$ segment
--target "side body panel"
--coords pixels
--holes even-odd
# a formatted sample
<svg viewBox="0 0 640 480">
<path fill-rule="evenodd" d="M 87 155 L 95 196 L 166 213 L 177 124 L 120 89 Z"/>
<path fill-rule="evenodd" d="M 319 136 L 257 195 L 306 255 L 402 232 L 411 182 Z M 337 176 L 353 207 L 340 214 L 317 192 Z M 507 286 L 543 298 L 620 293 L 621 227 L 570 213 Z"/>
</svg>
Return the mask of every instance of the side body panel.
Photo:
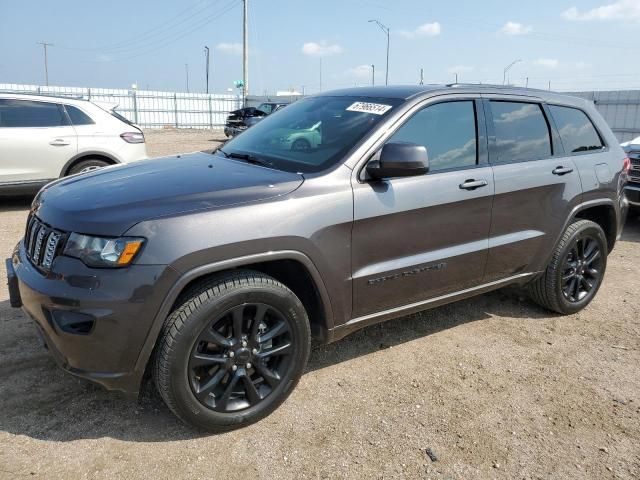
<svg viewBox="0 0 640 480">
<path fill-rule="evenodd" d="M 57 127 L 32 127 L 0 128 L 0 184 L 55 179 L 67 161 L 77 153 L 77 138 L 73 126 L 59 126 Z"/>
<path fill-rule="evenodd" d="M 553 152 L 551 156 L 537 160 L 497 162 L 496 140 L 490 102 L 484 101 L 489 135 L 489 154 L 494 174 L 495 192 L 489 242 L 489 252 L 484 282 L 489 282 L 525 272 L 535 272 L 543 269 L 556 243 L 557 239 L 572 211 L 581 201 L 582 189 L 578 172 L 571 158 L 565 156 L 554 126 L 550 124 Z M 541 101 L 530 97 L 520 98 L 515 96 L 485 95 L 488 99 L 530 102 Z M 569 173 L 558 175 L 552 172 L 558 167 L 565 167 Z"/>
<path fill-rule="evenodd" d="M 371 153 L 364 156 L 361 164 L 355 169 L 352 182 L 354 191 L 353 270 L 354 317 L 359 317 L 475 286 L 481 282 L 486 261 L 488 237 L 494 188 L 491 168 L 486 163 L 486 136 L 481 104 L 476 101 L 477 119 L 478 165 L 433 172 L 417 177 L 388 179 L 383 181 L 363 181 L 359 179 L 359 171 L 371 157 Z M 417 103 L 393 129 L 389 129 L 371 151 L 374 152 L 403 125 L 416 112 L 442 102 L 477 100 L 477 95 L 444 95 L 430 101 Z M 463 189 L 460 185 L 471 180 L 484 181 L 485 185 L 474 190 Z"/>
<path fill-rule="evenodd" d="M 448 172 L 403 179 L 399 178 L 377 183 L 354 184 L 353 266 L 354 316 L 359 316 L 477 285 L 482 280 L 487 253 L 487 240 L 490 222 L 493 187 L 491 167 L 486 167 Z M 488 186 L 472 191 L 462 190 L 458 186 L 470 178 L 486 179 Z"/>
</svg>

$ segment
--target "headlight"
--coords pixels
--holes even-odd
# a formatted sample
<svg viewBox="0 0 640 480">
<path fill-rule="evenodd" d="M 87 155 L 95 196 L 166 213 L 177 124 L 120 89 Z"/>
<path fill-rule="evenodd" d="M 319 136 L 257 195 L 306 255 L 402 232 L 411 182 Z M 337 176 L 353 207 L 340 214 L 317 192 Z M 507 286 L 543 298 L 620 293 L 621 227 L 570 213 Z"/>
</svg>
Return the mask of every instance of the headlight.
<svg viewBox="0 0 640 480">
<path fill-rule="evenodd" d="M 129 265 L 140 250 L 145 239 L 134 237 L 108 238 L 96 237 L 74 233 L 72 233 L 67 241 L 63 254 L 68 256 L 78 258 L 89 267 L 123 267 Z"/>
</svg>

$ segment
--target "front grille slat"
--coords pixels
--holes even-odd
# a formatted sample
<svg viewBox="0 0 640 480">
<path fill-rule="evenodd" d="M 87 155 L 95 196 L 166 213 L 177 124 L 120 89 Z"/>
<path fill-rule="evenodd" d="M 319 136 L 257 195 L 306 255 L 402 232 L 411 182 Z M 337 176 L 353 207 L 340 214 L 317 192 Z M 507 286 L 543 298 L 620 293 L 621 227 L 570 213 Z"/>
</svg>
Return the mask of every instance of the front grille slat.
<svg viewBox="0 0 640 480">
<path fill-rule="evenodd" d="M 47 230 L 45 226 L 41 226 L 38 230 L 35 241 L 32 259 L 35 265 L 39 265 L 39 262 L 43 246 L 44 240 L 47 234 Z"/>
<path fill-rule="evenodd" d="M 46 269 L 50 269 L 58 246 L 61 235 L 57 232 L 51 231 L 47 238 L 46 245 L 42 262 L 42 266 Z"/>
<path fill-rule="evenodd" d="M 24 242 L 27 256 L 33 265 L 42 270 L 49 271 L 51 268 L 54 260 L 59 253 L 59 249 L 66 237 L 64 233 L 49 227 L 42 222 L 33 214 L 28 220 L 27 225 Z"/>
</svg>

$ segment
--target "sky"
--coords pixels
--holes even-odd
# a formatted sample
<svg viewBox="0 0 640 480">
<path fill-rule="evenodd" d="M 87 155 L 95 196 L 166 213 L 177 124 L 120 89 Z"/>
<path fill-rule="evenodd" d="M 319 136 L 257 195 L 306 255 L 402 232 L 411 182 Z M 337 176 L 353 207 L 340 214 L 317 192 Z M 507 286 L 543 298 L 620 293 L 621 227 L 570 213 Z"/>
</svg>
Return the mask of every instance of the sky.
<svg viewBox="0 0 640 480">
<path fill-rule="evenodd" d="M 539 0 L 528 2 L 503 1 L 351 0 L 249 0 L 249 90 L 251 94 L 272 94 L 277 90 L 319 91 L 322 68 L 322 90 L 371 84 L 374 64 L 376 85 L 385 82 L 386 35 L 371 19 L 376 19 L 390 29 L 389 84 L 417 84 L 420 80 L 420 69 L 424 70 L 424 83 L 450 83 L 457 77 L 459 82 L 503 83 L 504 67 L 518 60 L 507 73 L 507 82 L 521 85 L 565 91 L 640 88 L 640 67 L 637 36 L 640 26 L 640 0 Z M 205 44 L 211 51 L 210 92 L 226 92 L 242 75 L 242 0 L 111 0 L 107 2 L 92 0 L 0 0 L 0 83 L 44 84 L 43 41 L 54 44 L 48 48 L 49 85 L 127 88 L 136 83 L 139 89 L 185 91 L 188 68 L 190 91 L 205 91 Z"/>
</svg>

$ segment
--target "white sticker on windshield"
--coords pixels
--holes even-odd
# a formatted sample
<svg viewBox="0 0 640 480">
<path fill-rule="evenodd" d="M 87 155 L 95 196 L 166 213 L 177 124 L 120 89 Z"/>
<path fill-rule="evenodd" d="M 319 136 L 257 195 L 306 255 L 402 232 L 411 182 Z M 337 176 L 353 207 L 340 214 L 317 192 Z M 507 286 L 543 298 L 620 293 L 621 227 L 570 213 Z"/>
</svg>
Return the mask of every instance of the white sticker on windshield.
<svg viewBox="0 0 640 480">
<path fill-rule="evenodd" d="M 383 104 L 372 103 L 362 102 L 355 102 L 345 109 L 348 111 L 370 113 L 378 115 L 382 115 L 392 108 L 392 106 Z"/>
</svg>

